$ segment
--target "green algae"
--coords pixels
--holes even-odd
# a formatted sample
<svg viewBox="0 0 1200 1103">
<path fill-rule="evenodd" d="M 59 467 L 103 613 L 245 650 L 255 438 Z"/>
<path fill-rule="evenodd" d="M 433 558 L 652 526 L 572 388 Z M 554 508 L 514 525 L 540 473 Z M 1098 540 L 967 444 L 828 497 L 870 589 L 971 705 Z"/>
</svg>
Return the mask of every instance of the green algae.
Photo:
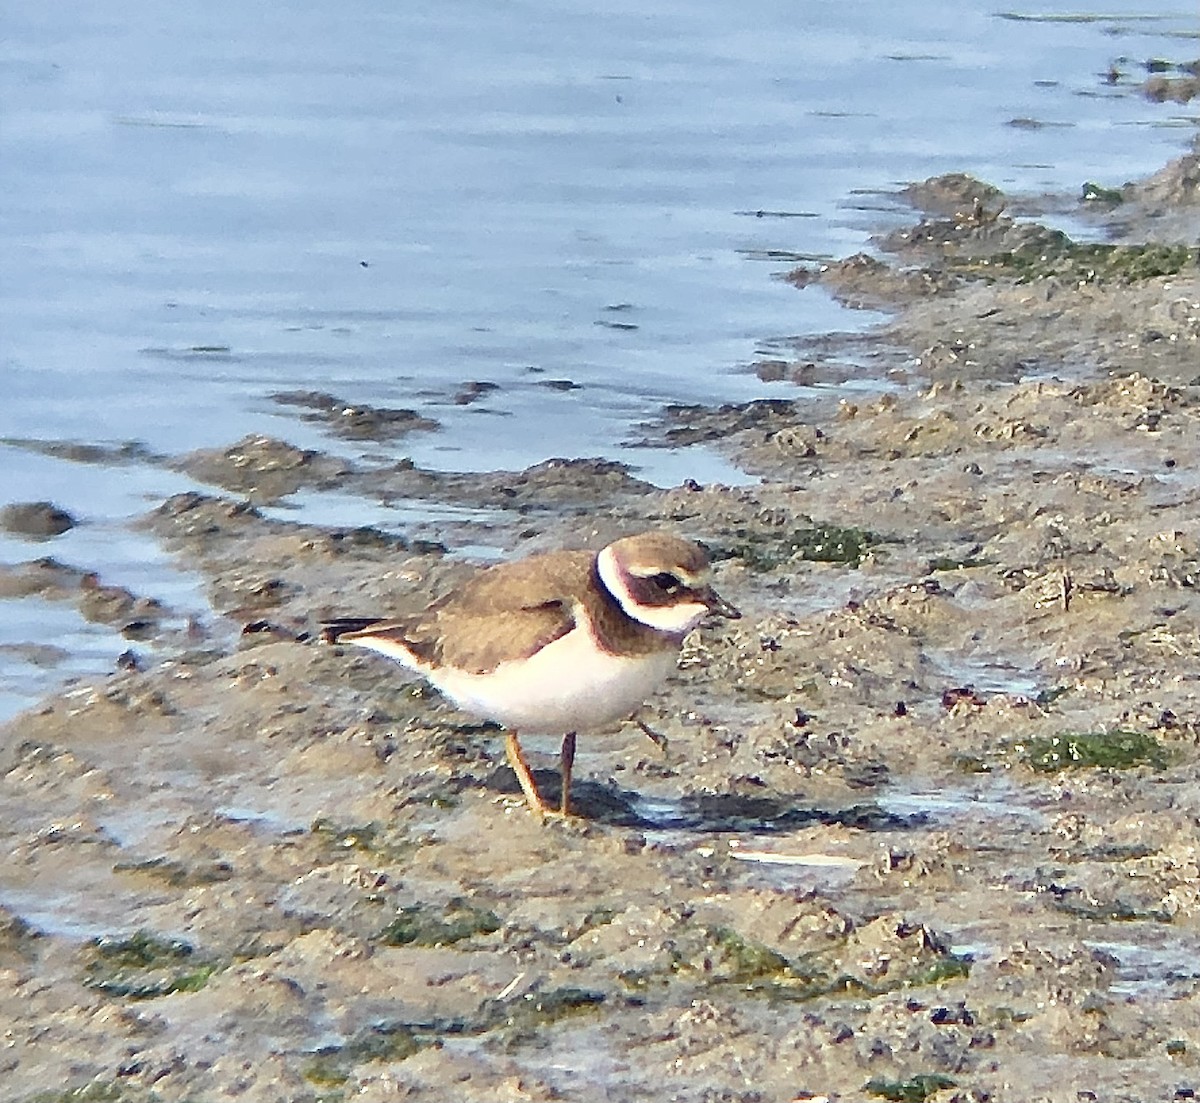
<svg viewBox="0 0 1200 1103">
<path fill-rule="evenodd" d="M 127 1094 L 123 1086 L 111 1081 L 94 1081 L 86 1085 L 77 1088 L 54 1092 L 38 1094 L 30 1098 L 29 1103 L 128 1103 L 135 1099 L 145 1099 L 144 1095 Z"/>
<path fill-rule="evenodd" d="M 675 953 L 670 970 L 676 974 L 694 976 L 714 987 L 735 987 L 748 994 L 795 1003 L 840 994 L 880 995 L 900 989 L 936 985 L 964 978 L 970 974 L 970 959 L 953 954 L 938 945 L 926 945 L 927 954 L 920 955 L 911 968 L 895 970 L 883 978 L 867 978 L 846 970 L 839 958 L 845 953 L 846 943 L 792 958 L 727 926 L 700 929 L 702 939 L 687 952 L 680 947 Z M 644 972 L 624 981 L 631 989 L 648 988 L 653 978 Z"/>
<path fill-rule="evenodd" d="M 936 557 L 930 560 L 928 568 L 929 573 L 950 572 L 994 565 L 995 561 L 990 559 L 973 557 L 958 558 L 950 557 Z"/>
<path fill-rule="evenodd" d="M 790 962 L 785 956 L 763 944 L 747 938 L 729 927 L 718 927 L 711 931 L 711 942 L 722 958 L 721 971 L 725 979 L 734 984 L 751 985 L 764 980 L 777 981 L 794 975 Z"/>
<path fill-rule="evenodd" d="M 959 773 L 972 775 L 977 774 L 987 774 L 992 772 L 995 766 L 984 757 L 966 753 L 953 756 L 953 768 Z"/>
<path fill-rule="evenodd" d="M 1091 181 L 1087 181 L 1081 186 L 1081 198 L 1083 202 L 1108 206 L 1118 206 L 1125 202 L 1124 193 L 1118 188 L 1111 188 L 1103 186 Z"/>
<path fill-rule="evenodd" d="M 1174 918 L 1170 911 L 1160 908 L 1142 908 L 1119 899 L 1108 901 L 1091 901 L 1075 896 L 1055 900 L 1054 907 L 1056 911 L 1092 922 L 1153 922 L 1167 924 L 1172 923 Z"/>
<path fill-rule="evenodd" d="M 1060 685 L 1045 689 L 1039 692 L 1034 699 L 1036 704 L 1041 708 L 1046 709 L 1062 697 L 1070 693 L 1073 687 L 1066 685 Z"/>
<path fill-rule="evenodd" d="M 969 277 L 989 279 L 1010 279 L 1022 284 L 1051 278 L 1077 284 L 1110 282 L 1128 284 L 1175 274 L 1200 266 L 1200 253 L 1193 246 L 1157 244 L 1120 245 L 1109 243 L 1080 243 L 1055 230 L 1014 249 L 986 256 L 952 260 L 949 265 L 955 273 Z"/>
<path fill-rule="evenodd" d="M 782 533 L 760 534 L 743 534 L 726 549 L 728 554 L 741 559 L 750 569 L 761 572 L 769 571 L 795 559 L 857 567 L 882 540 L 880 536 L 866 529 L 830 524 L 816 524 Z"/>
<path fill-rule="evenodd" d="M 631 992 L 642 992 L 652 988 L 665 988 L 669 982 L 669 975 L 659 970 L 649 967 L 622 969 L 616 975 L 617 981 L 625 988 Z"/>
<path fill-rule="evenodd" d="M 541 991 L 531 991 L 512 1001 L 494 1002 L 485 1009 L 483 1018 L 479 1025 L 479 1031 L 497 1031 L 499 1041 L 507 1048 L 513 1048 L 537 1038 L 544 1027 L 568 1017 L 597 1008 L 606 1002 L 608 997 L 602 991 L 572 986 L 563 986 Z"/>
<path fill-rule="evenodd" d="M 444 906 L 417 904 L 400 908 L 395 918 L 382 929 L 377 936 L 378 941 L 391 946 L 440 946 L 451 945 L 478 935 L 492 934 L 500 929 L 502 921 L 493 911 L 475 906 L 459 898 L 454 898 Z"/>
<path fill-rule="evenodd" d="M 84 949 L 87 959 L 81 982 L 88 987 L 106 994 L 137 1000 L 156 998 L 178 992 L 194 992 L 203 988 L 218 967 L 216 962 L 196 959 L 194 948 L 182 940 L 164 938 L 139 930 L 127 938 L 102 937 L 91 940 Z"/>
<path fill-rule="evenodd" d="M 1159 847 L 1147 844 L 1133 843 L 1125 844 L 1107 843 L 1088 850 L 1084 856 L 1086 860 L 1102 862 L 1121 862 L 1144 859 L 1152 856 L 1160 852 Z"/>
<path fill-rule="evenodd" d="M 921 1074 L 902 1081 L 877 1078 L 869 1081 L 862 1089 L 868 1094 L 877 1096 L 895 1103 L 921 1103 L 937 1092 L 957 1086 L 956 1080 L 940 1074 Z"/>
<path fill-rule="evenodd" d="M 161 1103 L 163 1096 L 156 1092 L 112 1080 L 94 1080 L 78 1087 L 36 1093 L 31 1096 L 22 1097 L 22 1103 Z M 179 1103 L 188 1103 L 186 1097 Z"/>
<path fill-rule="evenodd" d="M 972 962 L 967 958 L 959 955 L 947 954 L 930 963 L 925 969 L 916 971 L 905 980 L 903 987 L 916 987 L 935 986 L 946 982 L 968 978 Z"/>
<path fill-rule="evenodd" d="M 599 905 L 585 913 L 580 922 L 579 929 L 575 937 L 594 929 L 610 924 L 619 913 L 615 908 L 603 905 Z"/>
<path fill-rule="evenodd" d="M 323 1047 L 312 1054 L 301 1070 L 301 1075 L 316 1087 L 334 1087 L 346 1083 L 357 1065 L 376 1062 L 382 1063 L 403 1061 L 434 1041 L 433 1032 L 427 1032 L 422 1038 L 414 1026 L 404 1023 L 382 1023 L 372 1025 L 358 1032 L 346 1044 Z"/>
<path fill-rule="evenodd" d="M 469 1019 L 437 1019 L 421 1022 L 394 1021 L 377 1023 L 359 1031 L 345 1043 L 323 1047 L 311 1053 L 301 1070 L 303 1077 L 316 1088 L 337 1088 L 345 1084 L 359 1065 L 401 1062 L 425 1048 L 440 1045 L 446 1037 L 483 1036 L 492 1035 L 494 1042 L 511 1049 L 536 1039 L 544 1027 L 567 1017 L 598 1007 L 608 999 L 604 993 L 589 989 L 566 986 L 540 991 L 530 991 L 515 999 L 488 1001 Z"/>
<path fill-rule="evenodd" d="M 356 851 L 389 861 L 402 861 L 411 855 L 413 844 L 405 835 L 376 822 L 357 824 L 343 824 L 326 817 L 319 817 L 311 823 L 310 833 L 337 851 Z"/>
<path fill-rule="evenodd" d="M 383 833 L 382 826 L 374 822 L 356 825 L 338 824 L 326 817 L 320 817 L 312 822 L 310 829 L 312 833 L 336 848 L 369 851 L 376 847 Z"/>
<path fill-rule="evenodd" d="M 1169 759 L 1168 752 L 1154 736 L 1146 733 L 1118 729 L 1109 732 L 1069 733 L 1031 739 L 1024 746 L 1023 761 L 1037 772 L 1049 773 L 1078 768 L 1129 769 L 1144 765 L 1160 770 L 1166 767 Z"/>
</svg>

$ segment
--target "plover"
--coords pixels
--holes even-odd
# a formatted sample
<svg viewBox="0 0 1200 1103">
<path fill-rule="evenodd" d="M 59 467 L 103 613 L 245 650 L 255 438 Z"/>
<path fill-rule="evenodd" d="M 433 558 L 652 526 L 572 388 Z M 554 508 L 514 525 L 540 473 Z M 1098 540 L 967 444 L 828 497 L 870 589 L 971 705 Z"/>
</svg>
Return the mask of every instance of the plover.
<svg viewBox="0 0 1200 1103">
<path fill-rule="evenodd" d="M 560 815 L 568 815 L 577 734 L 630 716 L 674 669 L 684 637 L 710 613 L 735 619 L 741 614 L 711 588 L 709 558 L 698 544 L 664 532 L 648 532 L 617 540 L 596 553 L 563 549 L 483 569 L 415 616 L 406 619 L 348 618 L 325 622 L 324 639 L 373 649 L 423 676 L 464 712 L 499 723 L 507 730 L 506 753 L 531 809 L 540 817 L 551 811 L 540 797 L 519 741 L 519 732 L 562 734 Z"/>
</svg>

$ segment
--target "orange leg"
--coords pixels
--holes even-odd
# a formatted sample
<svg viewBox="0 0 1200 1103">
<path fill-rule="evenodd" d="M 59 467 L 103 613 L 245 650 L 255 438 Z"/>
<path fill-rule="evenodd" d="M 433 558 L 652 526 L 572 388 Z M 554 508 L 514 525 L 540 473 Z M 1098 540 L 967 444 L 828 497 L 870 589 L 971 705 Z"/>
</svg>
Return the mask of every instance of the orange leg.
<svg viewBox="0 0 1200 1103">
<path fill-rule="evenodd" d="M 563 738 L 560 754 L 561 793 L 560 814 L 567 817 L 570 813 L 570 791 L 576 747 L 576 733 L 570 732 Z"/>
<path fill-rule="evenodd" d="M 548 810 L 538 793 L 535 783 L 519 742 L 517 731 L 509 730 L 506 737 L 506 754 L 508 762 L 515 772 L 530 809 L 540 818 L 544 818 Z"/>
</svg>

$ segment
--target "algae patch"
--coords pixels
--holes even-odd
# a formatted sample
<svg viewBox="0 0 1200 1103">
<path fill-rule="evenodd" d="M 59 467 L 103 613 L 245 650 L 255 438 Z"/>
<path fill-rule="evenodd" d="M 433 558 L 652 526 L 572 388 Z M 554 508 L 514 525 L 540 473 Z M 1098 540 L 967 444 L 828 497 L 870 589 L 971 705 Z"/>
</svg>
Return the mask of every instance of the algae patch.
<svg viewBox="0 0 1200 1103">
<path fill-rule="evenodd" d="M 1130 769 L 1145 764 L 1159 771 L 1168 765 L 1168 752 L 1154 736 L 1144 733 L 1125 730 L 1115 730 L 1110 732 L 1065 733 L 1049 737 L 1031 739 L 1024 746 L 1023 761 L 1037 772 L 1049 773 L 1076 768 Z"/>
<path fill-rule="evenodd" d="M 717 927 L 710 932 L 711 942 L 716 954 L 717 962 L 706 958 L 705 967 L 730 983 L 751 986 L 765 981 L 773 983 L 796 977 L 795 973 L 786 957 L 764 945 L 747 938 L 730 927 Z"/>
<path fill-rule="evenodd" d="M 426 1045 L 433 1044 L 432 1036 L 421 1037 L 414 1025 L 403 1023 L 379 1023 L 358 1032 L 346 1044 L 324 1047 L 314 1053 L 301 1071 L 304 1078 L 315 1086 L 330 1087 L 341 1085 L 349 1079 L 356 1065 L 374 1062 L 397 1062 L 407 1059 Z"/>
<path fill-rule="evenodd" d="M 742 533 L 740 539 L 725 548 L 726 557 L 740 558 L 752 570 L 763 572 L 772 570 L 796 558 L 806 561 L 827 563 L 858 567 L 868 555 L 883 540 L 880 536 L 868 530 L 831 524 L 816 524 L 781 534 L 762 535 Z"/>
<path fill-rule="evenodd" d="M 1023 283 L 1052 278 L 1078 284 L 1115 282 L 1129 284 L 1163 276 L 1175 275 L 1187 269 L 1195 269 L 1200 261 L 1196 248 L 1184 245 L 1146 244 L 1124 245 L 1105 243 L 1080 243 L 1056 231 L 1043 239 L 1023 244 L 1012 250 L 954 262 L 953 270 L 959 274 L 981 278 L 1007 278 Z"/>
<path fill-rule="evenodd" d="M 1056 911 L 1095 923 L 1114 922 L 1151 922 L 1169 924 L 1174 918 L 1171 912 L 1164 908 L 1144 908 L 1119 899 L 1111 901 L 1094 901 L 1083 898 L 1081 893 L 1054 900 L 1054 907 Z"/>
<path fill-rule="evenodd" d="M 443 908 L 419 904 L 402 907 L 394 919 L 384 927 L 377 937 L 380 942 L 392 946 L 414 945 L 435 947 L 454 944 L 477 935 L 494 933 L 500 929 L 503 921 L 492 911 L 474 906 L 456 897 Z"/>
<path fill-rule="evenodd" d="M 26 1098 L 23 1103 L 160 1103 L 164 1097 L 156 1092 L 143 1090 L 134 1086 L 110 1080 L 95 1080 L 87 1084 L 73 1088 L 41 1092 Z"/>
<path fill-rule="evenodd" d="M 178 992 L 194 992 L 204 987 L 218 966 L 215 962 L 198 959 L 192 946 L 181 940 L 164 938 L 144 931 L 139 931 L 126 938 L 101 937 L 91 940 L 85 948 L 86 960 L 81 981 L 85 986 L 107 994 L 138 1000 L 155 998 Z"/>
<path fill-rule="evenodd" d="M 945 1089 L 957 1086 L 955 1080 L 940 1074 L 921 1074 L 902 1081 L 885 1080 L 881 1078 L 871 1079 L 863 1089 L 867 1094 L 877 1096 L 895 1103 L 922 1103 L 932 1095 Z"/>
<path fill-rule="evenodd" d="M 388 860 L 400 861 L 411 855 L 412 845 L 408 838 L 375 822 L 359 824 L 340 824 L 327 817 L 319 817 L 311 824 L 310 833 L 334 849 L 342 851 L 357 851 Z"/>
<path fill-rule="evenodd" d="M 511 1003 L 494 1003 L 485 1012 L 479 1027 L 480 1032 L 496 1030 L 501 1044 L 510 1049 L 536 1039 L 545 1027 L 566 1017 L 598 1008 L 608 1000 L 606 994 L 600 991 L 572 986 L 561 986 L 541 992 L 529 992 Z"/>
<path fill-rule="evenodd" d="M 337 1087 L 347 1082 L 358 1067 L 365 1064 L 402 1062 L 426 1047 L 439 1046 L 446 1037 L 477 1037 L 496 1032 L 495 1039 L 501 1046 L 510 1049 L 537 1038 L 541 1028 L 566 1016 L 597 1007 L 607 1001 L 604 993 L 585 988 L 561 987 L 542 992 L 529 992 L 514 1001 L 494 1001 L 484 1004 L 475 1015 L 462 1019 L 436 1019 L 420 1022 L 381 1022 L 360 1031 L 343 1044 L 324 1047 L 312 1053 L 301 1071 L 305 1079 L 316 1087 Z"/>
<path fill-rule="evenodd" d="M 696 937 L 681 942 L 673 963 L 674 973 L 702 978 L 711 986 L 735 986 L 748 994 L 789 1001 L 803 1001 L 839 993 L 856 993 L 873 996 L 903 988 L 936 985 L 968 976 L 970 960 L 950 952 L 942 940 L 924 928 L 880 918 L 834 946 L 792 958 L 729 927 L 701 928 Z"/>
<path fill-rule="evenodd" d="M 945 556 L 931 558 L 928 568 L 929 573 L 948 572 L 973 569 L 982 567 L 993 566 L 995 561 L 987 558 L 973 557 L 957 558 Z"/>
</svg>

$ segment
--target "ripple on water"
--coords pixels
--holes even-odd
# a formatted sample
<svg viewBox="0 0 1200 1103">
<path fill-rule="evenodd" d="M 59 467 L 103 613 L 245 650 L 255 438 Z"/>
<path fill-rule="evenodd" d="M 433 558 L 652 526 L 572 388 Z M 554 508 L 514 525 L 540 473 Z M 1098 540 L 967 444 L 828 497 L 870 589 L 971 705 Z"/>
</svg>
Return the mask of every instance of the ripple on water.
<svg viewBox="0 0 1200 1103">
<path fill-rule="evenodd" d="M 1109 955 L 1116 961 L 1116 977 L 1109 989 L 1114 993 L 1133 997 L 1174 999 L 1193 994 L 1200 979 L 1200 940 L 1195 935 L 1160 924 L 1122 924 L 1120 933 L 1127 937 L 1117 940 L 1085 940 L 1084 945 Z M 1145 936 L 1137 942 L 1129 937 L 1136 932 Z"/>
<path fill-rule="evenodd" d="M 506 511 L 486 506 L 477 507 L 422 498 L 394 498 L 381 501 L 341 491 L 301 490 L 289 495 L 282 502 L 261 508 L 264 515 L 273 519 L 329 527 L 371 527 L 388 534 L 408 539 L 445 540 L 450 532 L 460 530 L 475 536 L 480 547 L 492 548 L 483 537 L 504 525 L 510 519 Z"/>
<path fill-rule="evenodd" d="M 4 599 L 0 628 L 0 724 L 74 680 L 105 675 L 115 669 L 116 658 L 130 645 L 114 628 L 86 621 L 73 607 L 37 597 Z"/>
<path fill-rule="evenodd" d="M 1049 686 L 1017 656 L 1005 656 L 997 653 L 965 655 L 957 651 L 938 651 L 930 648 L 928 652 L 933 669 L 957 686 L 969 686 L 980 693 L 1032 698 Z"/>
<path fill-rule="evenodd" d="M 940 783 L 935 786 L 910 785 L 892 786 L 880 792 L 876 799 L 882 810 L 898 815 L 925 815 L 933 824 L 950 824 L 968 820 L 976 821 L 983 818 L 995 821 L 1008 821 L 1023 828 L 1046 824 L 1046 813 L 1037 805 L 1034 792 L 1001 775 L 982 775 L 966 784 Z"/>
</svg>

